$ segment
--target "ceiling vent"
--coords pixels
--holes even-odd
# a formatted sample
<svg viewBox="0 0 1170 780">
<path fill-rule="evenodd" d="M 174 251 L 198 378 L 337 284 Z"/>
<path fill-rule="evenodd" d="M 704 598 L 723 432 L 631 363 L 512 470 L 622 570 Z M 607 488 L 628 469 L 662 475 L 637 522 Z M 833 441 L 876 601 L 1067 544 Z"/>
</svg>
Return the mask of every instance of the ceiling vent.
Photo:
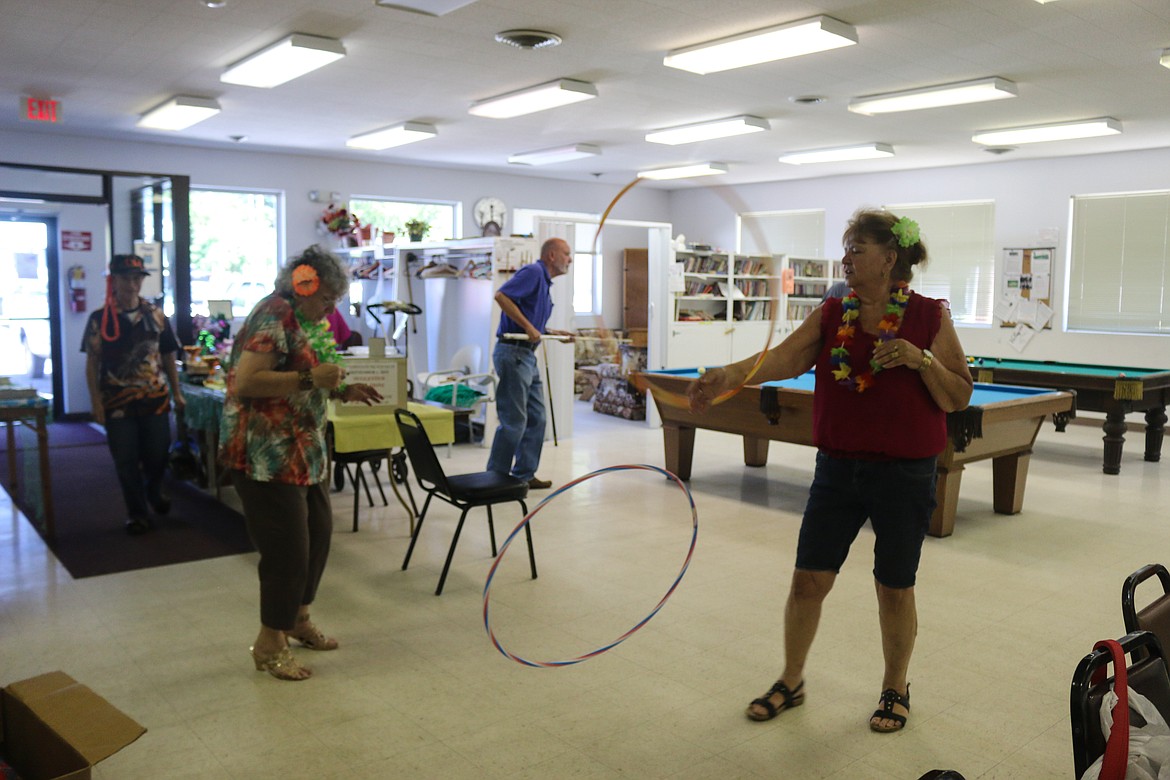
<svg viewBox="0 0 1170 780">
<path fill-rule="evenodd" d="M 553 47 L 562 43 L 562 38 L 555 34 L 543 31 L 523 29 L 515 29 L 501 32 L 495 35 L 495 41 L 526 50 L 533 50 Z"/>
</svg>

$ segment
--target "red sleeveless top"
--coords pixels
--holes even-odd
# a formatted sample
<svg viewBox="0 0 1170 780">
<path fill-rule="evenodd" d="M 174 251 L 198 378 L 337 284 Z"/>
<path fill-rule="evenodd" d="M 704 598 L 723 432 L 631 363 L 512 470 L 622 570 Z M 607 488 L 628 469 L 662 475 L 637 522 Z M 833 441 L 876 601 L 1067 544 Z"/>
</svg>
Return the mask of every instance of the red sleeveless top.
<svg viewBox="0 0 1170 780">
<path fill-rule="evenodd" d="M 873 385 L 861 393 L 837 383 L 830 360 L 830 350 L 838 343 L 836 333 L 842 318 L 842 298 L 828 298 L 822 306 L 821 331 L 823 346 L 815 366 L 816 385 L 813 409 L 813 441 L 815 446 L 833 456 L 869 460 L 912 459 L 937 455 L 945 449 L 947 439 L 946 414 L 933 400 L 918 372 L 905 365 L 875 373 Z M 897 336 L 921 348 L 929 348 L 941 326 L 941 302 L 912 292 Z M 858 327 L 850 349 L 850 361 L 855 373 L 861 373 L 871 359 L 876 338 Z"/>
</svg>

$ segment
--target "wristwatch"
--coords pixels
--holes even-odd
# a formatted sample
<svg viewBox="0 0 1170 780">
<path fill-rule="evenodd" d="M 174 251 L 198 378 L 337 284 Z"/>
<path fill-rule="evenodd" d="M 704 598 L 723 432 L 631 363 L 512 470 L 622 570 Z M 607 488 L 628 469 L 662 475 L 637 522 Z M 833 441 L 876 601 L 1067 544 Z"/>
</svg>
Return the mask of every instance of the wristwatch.
<svg viewBox="0 0 1170 780">
<path fill-rule="evenodd" d="M 298 372 L 300 390 L 308 391 L 314 389 L 314 383 L 312 373 L 310 369 L 304 369 Z"/>
<path fill-rule="evenodd" d="M 928 349 L 922 349 L 922 360 L 917 370 L 921 373 L 927 370 L 933 362 L 934 358 L 933 353 Z"/>
</svg>

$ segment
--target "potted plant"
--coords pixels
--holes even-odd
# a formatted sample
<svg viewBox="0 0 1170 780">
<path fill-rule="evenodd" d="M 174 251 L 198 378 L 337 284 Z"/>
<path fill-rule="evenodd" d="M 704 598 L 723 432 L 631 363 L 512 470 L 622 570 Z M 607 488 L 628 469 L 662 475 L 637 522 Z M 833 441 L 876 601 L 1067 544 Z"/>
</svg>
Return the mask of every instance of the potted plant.
<svg viewBox="0 0 1170 780">
<path fill-rule="evenodd" d="M 422 241 L 425 236 L 428 232 L 430 227 L 427 221 L 419 219 L 412 219 L 405 222 L 404 226 L 409 236 L 410 241 L 415 242 Z"/>
</svg>

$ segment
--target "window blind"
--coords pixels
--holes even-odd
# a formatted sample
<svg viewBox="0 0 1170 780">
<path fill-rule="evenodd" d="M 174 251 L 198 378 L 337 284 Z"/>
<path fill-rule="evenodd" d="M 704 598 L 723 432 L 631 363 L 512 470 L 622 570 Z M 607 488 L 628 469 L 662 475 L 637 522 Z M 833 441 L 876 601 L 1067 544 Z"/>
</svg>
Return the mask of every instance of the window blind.
<svg viewBox="0 0 1170 780">
<path fill-rule="evenodd" d="M 892 204 L 885 207 L 900 217 L 908 217 L 917 221 L 928 252 L 928 261 L 924 269 L 916 268 L 911 287 L 924 296 L 949 300 L 954 322 L 965 324 L 991 324 L 995 282 L 994 201 L 976 201 L 926 204 Z"/>
<path fill-rule="evenodd" d="M 1170 334 L 1170 191 L 1073 196 L 1071 255 L 1068 292 L 1067 325 L 1069 329 L 1104 332 Z"/>
</svg>

